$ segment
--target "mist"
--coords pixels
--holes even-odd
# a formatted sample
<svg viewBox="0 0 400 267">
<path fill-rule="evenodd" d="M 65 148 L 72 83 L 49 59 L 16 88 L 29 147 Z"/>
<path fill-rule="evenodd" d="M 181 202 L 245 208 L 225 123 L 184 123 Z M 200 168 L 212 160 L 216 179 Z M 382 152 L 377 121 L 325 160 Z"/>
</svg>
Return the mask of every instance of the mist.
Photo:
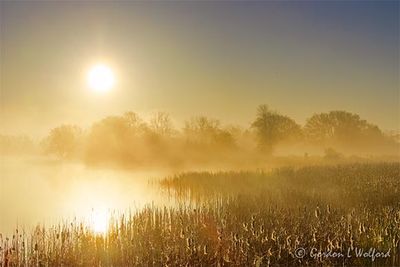
<svg viewBox="0 0 400 267">
<path fill-rule="evenodd" d="M 5 154 L 30 154 L 60 161 L 80 162 L 88 166 L 104 166 L 133 169 L 149 169 L 182 170 L 193 168 L 239 169 L 254 168 L 270 168 L 282 161 L 295 161 L 307 164 L 339 161 L 346 159 L 363 159 L 396 158 L 399 154 L 399 145 L 395 135 L 384 134 L 378 127 L 352 113 L 344 111 L 337 111 L 315 114 L 308 119 L 305 125 L 300 125 L 287 116 L 262 105 L 258 108 L 252 123 L 246 126 L 223 124 L 220 120 L 202 116 L 194 116 L 184 122 L 182 128 L 176 128 L 170 115 L 164 112 L 157 112 L 147 120 L 142 119 L 137 113 L 127 112 L 121 115 L 108 116 L 95 122 L 89 127 L 83 129 L 75 125 L 61 125 L 50 130 L 48 134 L 37 142 L 32 141 L 28 136 L 1 136 L 0 143 L 1 151 Z"/>
<path fill-rule="evenodd" d="M 337 266 L 400 266 L 400 193 L 399 32 L 399 2 L 392 1 L 38 1 L 0 1 L 0 266 Z M 366 253 L 356 256 L 357 250 L 374 251 L 373 259 Z"/>
</svg>

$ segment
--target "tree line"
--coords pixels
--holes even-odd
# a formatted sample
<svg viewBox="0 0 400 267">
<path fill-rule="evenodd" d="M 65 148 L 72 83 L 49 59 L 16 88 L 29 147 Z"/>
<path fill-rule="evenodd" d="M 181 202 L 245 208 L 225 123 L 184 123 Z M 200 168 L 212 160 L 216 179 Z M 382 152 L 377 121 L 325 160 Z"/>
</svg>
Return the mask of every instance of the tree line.
<svg viewBox="0 0 400 267">
<path fill-rule="evenodd" d="M 265 105 L 260 105 L 257 109 L 256 116 L 249 127 L 223 125 L 219 120 L 201 116 L 194 117 L 186 121 L 184 126 L 180 129 L 175 128 L 169 115 L 164 112 L 159 112 L 146 122 L 133 112 L 127 112 L 119 116 L 110 116 L 96 122 L 88 129 L 84 130 L 74 125 L 62 125 L 51 130 L 47 137 L 42 142 L 42 146 L 45 152 L 64 159 L 78 157 L 82 157 L 85 161 L 94 163 L 107 161 L 143 163 L 163 161 L 167 159 L 169 163 L 178 162 L 186 158 L 201 161 L 233 156 L 237 154 L 254 153 L 270 156 L 274 154 L 280 145 L 293 146 L 300 143 L 305 147 L 333 148 L 339 151 L 357 153 L 368 153 L 372 154 L 379 151 L 390 155 L 399 151 L 399 143 L 381 131 L 378 126 L 361 119 L 359 115 L 344 111 L 333 111 L 325 113 L 317 113 L 308 118 L 304 126 L 297 123 L 291 118 L 271 109 Z"/>
</svg>

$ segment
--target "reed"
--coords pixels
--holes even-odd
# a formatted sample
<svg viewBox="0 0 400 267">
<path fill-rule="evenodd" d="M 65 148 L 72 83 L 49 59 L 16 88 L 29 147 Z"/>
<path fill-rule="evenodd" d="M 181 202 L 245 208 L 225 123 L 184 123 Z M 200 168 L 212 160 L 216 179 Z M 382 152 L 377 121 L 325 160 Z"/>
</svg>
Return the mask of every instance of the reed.
<svg viewBox="0 0 400 267">
<path fill-rule="evenodd" d="M 38 226 L 29 234 L 18 228 L 12 238 L 0 237 L 0 266 L 305 266 L 400 266 L 400 196 L 399 192 L 400 170 L 398 163 L 381 163 L 377 164 L 356 164 L 336 166 L 316 166 L 297 169 L 285 168 L 268 173 L 262 172 L 241 172 L 189 173 L 181 174 L 162 180 L 160 186 L 168 193 L 182 200 L 181 204 L 174 207 L 163 207 L 151 205 L 127 214 L 113 215 L 110 220 L 108 231 L 100 235 L 93 232 L 89 225 L 75 221 L 47 227 Z M 389 253 L 389 257 L 372 260 L 366 257 L 356 257 L 356 249 L 368 250 L 372 248 Z M 346 255 L 350 252 L 353 257 L 312 257 L 309 252 L 313 247 L 316 252 L 334 252 Z M 298 248 L 306 248 L 306 255 L 301 259 L 294 254 Z"/>
</svg>

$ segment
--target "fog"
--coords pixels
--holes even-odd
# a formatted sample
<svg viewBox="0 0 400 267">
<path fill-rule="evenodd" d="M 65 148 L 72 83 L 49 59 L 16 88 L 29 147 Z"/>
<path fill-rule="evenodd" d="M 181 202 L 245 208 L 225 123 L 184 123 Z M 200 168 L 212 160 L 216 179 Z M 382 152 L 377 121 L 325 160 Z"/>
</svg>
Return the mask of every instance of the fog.
<svg viewBox="0 0 400 267">
<path fill-rule="evenodd" d="M 300 125 L 290 118 L 260 105 L 251 126 L 242 126 L 225 124 L 217 119 L 200 116 L 195 116 L 185 122 L 183 128 L 177 129 L 167 113 L 159 112 L 148 120 L 142 120 L 134 111 L 118 115 L 108 116 L 83 129 L 75 125 L 61 125 L 50 130 L 48 134 L 38 141 L 33 140 L 28 133 L 23 136 L 0 135 L 1 166 L 0 173 L 0 232 L 9 232 L 17 226 L 29 228 L 38 223 L 56 223 L 66 219 L 88 220 L 96 212 L 123 212 L 140 208 L 146 205 L 174 205 L 174 200 L 162 192 L 156 181 L 167 176 L 188 171 L 253 170 L 259 169 L 268 170 L 284 166 L 328 165 L 353 162 L 399 161 L 399 142 L 395 138 L 382 132 L 378 127 L 362 119 L 358 115 L 343 111 L 315 114 L 304 125 Z"/>
<path fill-rule="evenodd" d="M 54 161 L 43 158 L 2 156 L 1 160 L 0 199 L 0 233 L 11 233 L 17 226 L 29 230 L 38 223 L 48 224 L 57 223 L 67 219 L 71 220 L 76 217 L 78 221 L 89 220 L 91 215 L 95 212 L 121 212 L 138 209 L 147 204 L 162 204 L 167 205 L 172 204 L 172 200 L 161 195 L 157 187 L 151 185 L 151 180 L 167 174 L 153 171 L 141 172 L 126 171 L 115 169 L 109 169 L 89 168 L 79 163 Z"/>
</svg>

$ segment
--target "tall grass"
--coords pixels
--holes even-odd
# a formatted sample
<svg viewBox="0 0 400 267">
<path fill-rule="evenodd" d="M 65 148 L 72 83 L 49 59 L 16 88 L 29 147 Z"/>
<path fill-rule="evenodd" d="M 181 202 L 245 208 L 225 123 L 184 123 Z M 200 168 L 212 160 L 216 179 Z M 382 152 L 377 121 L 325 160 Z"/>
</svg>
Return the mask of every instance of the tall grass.
<svg viewBox="0 0 400 267">
<path fill-rule="evenodd" d="M 383 164 L 357 164 L 337 166 L 309 167 L 299 169 L 283 168 L 270 173 L 258 172 L 187 173 L 167 178 L 160 183 L 163 188 L 175 197 L 182 199 L 182 204 L 175 207 L 148 206 L 129 214 L 115 215 L 111 218 L 108 231 L 103 235 L 95 234 L 89 226 L 75 221 L 50 227 L 38 226 L 31 233 L 17 232 L 11 239 L 1 238 L 0 262 L 4 266 L 270 266 L 331 266 L 335 265 L 356 266 L 400 266 L 400 165 L 396 163 Z M 369 250 L 371 248 L 389 253 L 389 257 L 372 260 L 367 257 L 356 257 L 355 253 L 357 249 Z M 332 251 L 346 255 L 349 250 L 352 257 L 310 257 L 311 248 L 321 252 Z M 295 251 L 302 247 L 307 251 L 303 258 L 296 257 Z"/>
</svg>

